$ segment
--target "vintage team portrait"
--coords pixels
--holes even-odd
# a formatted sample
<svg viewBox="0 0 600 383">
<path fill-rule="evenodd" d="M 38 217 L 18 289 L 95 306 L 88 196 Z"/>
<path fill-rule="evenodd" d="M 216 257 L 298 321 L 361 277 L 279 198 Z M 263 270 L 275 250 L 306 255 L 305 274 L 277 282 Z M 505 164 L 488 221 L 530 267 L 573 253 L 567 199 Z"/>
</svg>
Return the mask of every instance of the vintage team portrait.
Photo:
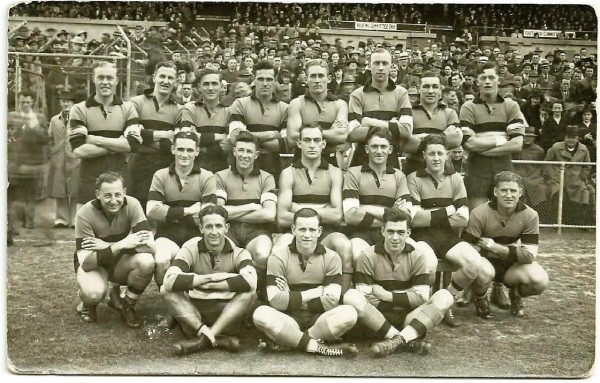
<svg viewBox="0 0 600 383">
<path fill-rule="evenodd" d="M 596 353 L 596 190 L 598 43 L 598 9 L 590 4 L 496 4 L 205 2 L 36 1 L 7 5 L 6 222 L 6 278 L 7 368 L 12 374 L 369 377 L 577 378 L 592 376 Z"/>
</svg>

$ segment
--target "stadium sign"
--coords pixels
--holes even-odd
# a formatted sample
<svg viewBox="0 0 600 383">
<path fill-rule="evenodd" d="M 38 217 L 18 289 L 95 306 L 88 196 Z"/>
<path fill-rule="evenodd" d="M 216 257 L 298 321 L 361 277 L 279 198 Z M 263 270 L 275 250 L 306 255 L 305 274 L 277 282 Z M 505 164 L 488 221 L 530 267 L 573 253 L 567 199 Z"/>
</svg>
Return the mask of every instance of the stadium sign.
<svg viewBox="0 0 600 383">
<path fill-rule="evenodd" d="M 393 31 L 397 30 L 397 24 L 393 23 L 385 23 L 363 22 L 355 22 L 355 29 L 370 30 L 393 30 Z"/>
<path fill-rule="evenodd" d="M 529 37 L 550 38 L 558 38 L 560 31 L 556 30 L 543 30 L 529 29 L 525 29 L 523 32 L 523 37 Z"/>
</svg>

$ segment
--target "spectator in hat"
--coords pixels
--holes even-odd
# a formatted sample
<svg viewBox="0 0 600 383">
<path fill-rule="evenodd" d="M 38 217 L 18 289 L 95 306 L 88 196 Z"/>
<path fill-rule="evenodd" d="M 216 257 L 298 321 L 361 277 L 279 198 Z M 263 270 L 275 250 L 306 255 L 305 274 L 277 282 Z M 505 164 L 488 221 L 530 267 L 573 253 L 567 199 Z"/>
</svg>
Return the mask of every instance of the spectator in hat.
<svg viewBox="0 0 600 383">
<path fill-rule="evenodd" d="M 549 85 L 550 85 L 553 89 L 556 83 L 556 77 L 550 74 L 550 63 L 546 60 L 542 60 L 539 67 L 540 67 L 540 77 L 539 81 L 541 85 L 545 83 Z"/>
<path fill-rule="evenodd" d="M 68 142 L 69 113 L 71 108 L 77 100 L 72 92 L 68 91 L 60 91 L 57 96 L 59 100 L 61 111 L 50 119 L 49 130 L 50 161 L 47 180 L 49 197 L 54 198 L 56 205 L 56 214 L 54 222 L 55 227 L 61 228 L 74 227 L 76 210 L 77 205 L 76 199 L 78 171 L 80 160 L 73 155 L 71 147 Z"/>
<path fill-rule="evenodd" d="M 513 81 L 514 79 L 514 74 L 510 73 L 508 70 L 508 65 L 506 61 L 498 61 L 497 64 L 499 68 L 499 77 L 500 85 L 501 85 L 506 82 Z"/>
<path fill-rule="evenodd" d="M 576 125 L 578 127 L 582 137 L 583 137 L 581 142 L 587 146 L 590 156 L 592 162 L 596 162 L 596 147 L 597 125 L 593 116 L 595 114 L 595 110 L 589 105 L 587 105 L 582 112 L 582 122 Z"/>
<path fill-rule="evenodd" d="M 419 90 L 415 87 L 409 87 L 407 91 L 410 103 L 413 108 L 419 105 L 419 96 L 420 98 Z"/>
<path fill-rule="evenodd" d="M 342 81 L 337 93 L 337 96 L 341 99 L 349 103 L 349 99 L 350 95 L 357 87 L 355 76 L 351 74 L 344 74 Z"/>
<path fill-rule="evenodd" d="M 529 93 L 534 90 L 536 89 L 541 90 L 541 87 L 538 81 L 539 81 L 539 74 L 536 72 L 532 72 L 528 74 L 528 84 L 523 87 L 526 92 Z M 524 78 L 526 74 L 524 71 L 522 75 Z"/>
<path fill-rule="evenodd" d="M 590 168 L 578 165 L 572 165 L 566 167 L 564 174 L 565 199 L 563 207 L 563 223 L 568 224 L 588 224 L 593 223 L 593 216 L 590 205 L 596 192 L 588 180 Z M 546 154 L 545 161 L 590 162 L 590 155 L 586 146 L 579 142 L 580 136 L 580 132 L 576 125 L 569 125 L 563 132 L 564 136 L 564 140 L 554 143 Z M 554 165 L 545 167 L 547 183 L 549 190 L 549 195 L 556 198 L 560 187 L 560 166 Z"/>
<path fill-rule="evenodd" d="M 332 94 L 337 95 L 342 85 L 343 78 L 344 72 L 343 74 L 343 69 L 340 67 L 335 67 L 331 80 L 328 84 L 328 88 L 329 90 Z"/>
<path fill-rule="evenodd" d="M 543 168 L 536 164 L 519 164 L 516 168 L 518 174 L 523 178 L 524 188 L 524 197 L 526 204 L 530 206 L 540 213 L 544 209 L 540 209 L 540 205 L 546 201 L 547 197 L 547 190 L 543 173 Z M 515 160 L 520 160 L 543 161 L 545 157 L 545 150 L 534 142 L 537 137 L 535 126 L 527 126 L 525 131 L 522 150 L 513 154 L 512 158 Z"/>
</svg>

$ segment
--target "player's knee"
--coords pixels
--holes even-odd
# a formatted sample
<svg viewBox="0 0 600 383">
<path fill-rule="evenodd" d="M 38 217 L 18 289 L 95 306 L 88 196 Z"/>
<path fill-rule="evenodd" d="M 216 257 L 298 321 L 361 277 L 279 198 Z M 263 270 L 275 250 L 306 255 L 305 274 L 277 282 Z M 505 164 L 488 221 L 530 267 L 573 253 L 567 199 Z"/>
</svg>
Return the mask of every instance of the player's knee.
<svg viewBox="0 0 600 383">
<path fill-rule="evenodd" d="M 337 307 L 338 314 L 336 317 L 336 322 L 339 327 L 343 329 L 350 329 L 356 324 L 358 316 L 356 309 L 350 305 L 343 305 Z"/>
<path fill-rule="evenodd" d="M 444 311 L 450 308 L 454 303 L 454 298 L 448 290 L 444 289 L 440 289 L 435 293 L 432 296 L 430 300 L 432 304 L 440 310 Z"/>
<path fill-rule="evenodd" d="M 530 278 L 531 282 L 528 286 L 528 290 L 531 295 L 538 295 L 542 293 L 547 287 L 549 282 L 549 278 L 547 272 L 543 268 L 539 267 L 535 272 L 531 274 Z"/>
<path fill-rule="evenodd" d="M 152 254 L 146 253 L 138 253 L 136 256 L 137 260 L 136 261 L 135 268 L 139 270 L 142 274 L 148 275 L 153 273 L 156 264 L 154 258 Z"/>
<path fill-rule="evenodd" d="M 345 305 L 349 305 L 353 307 L 358 311 L 362 311 L 368 302 L 362 293 L 355 289 L 350 289 L 343 295 L 343 301 Z"/>
<path fill-rule="evenodd" d="M 495 269 L 491 263 L 490 262 L 490 261 L 483 257 L 481 257 L 480 261 L 479 274 L 481 278 L 491 281 L 495 276 Z"/>
<path fill-rule="evenodd" d="M 266 269 L 268 260 L 268 256 L 269 257 L 271 252 L 271 248 L 263 248 L 259 249 L 254 250 L 251 255 L 252 257 L 254 262 L 258 267 Z"/>
<path fill-rule="evenodd" d="M 90 283 L 85 286 L 81 286 L 81 291 L 80 296 L 82 300 L 87 304 L 92 305 L 96 305 L 102 301 L 103 301 L 106 296 L 108 291 L 107 287 L 103 284 L 99 283 Z"/>
<path fill-rule="evenodd" d="M 269 327 L 272 321 L 270 320 L 272 312 L 269 306 L 264 305 L 256 308 L 252 316 L 255 326 L 261 329 L 265 329 Z"/>
<path fill-rule="evenodd" d="M 252 292 L 241 292 L 236 294 L 235 296 L 238 301 L 246 306 L 248 306 L 254 303 L 254 302 L 257 298 L 256 294 L 253 290 Z"/>
</svg>

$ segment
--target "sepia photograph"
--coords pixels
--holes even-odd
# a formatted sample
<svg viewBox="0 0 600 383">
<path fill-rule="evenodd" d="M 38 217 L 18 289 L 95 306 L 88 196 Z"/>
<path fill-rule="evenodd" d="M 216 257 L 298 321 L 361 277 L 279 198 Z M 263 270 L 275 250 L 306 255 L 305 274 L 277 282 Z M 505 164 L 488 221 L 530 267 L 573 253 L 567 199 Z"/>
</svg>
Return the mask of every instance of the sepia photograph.
<svg viewBox="0 0 600 383">
<path fill-rule="evenodd" d="M 189 1 L 15 1 L 5 6 L 7 75 L 5 148 L 6 238 L 5 374 L 11 379 L 40 375 L 124 377 L 143 376 L 378 378 L 555 378 L 592 378 L 596 353 L 596 184 L 598 69 L 598 6 L 590 2 L 502 3 Z"/>
</svg>

